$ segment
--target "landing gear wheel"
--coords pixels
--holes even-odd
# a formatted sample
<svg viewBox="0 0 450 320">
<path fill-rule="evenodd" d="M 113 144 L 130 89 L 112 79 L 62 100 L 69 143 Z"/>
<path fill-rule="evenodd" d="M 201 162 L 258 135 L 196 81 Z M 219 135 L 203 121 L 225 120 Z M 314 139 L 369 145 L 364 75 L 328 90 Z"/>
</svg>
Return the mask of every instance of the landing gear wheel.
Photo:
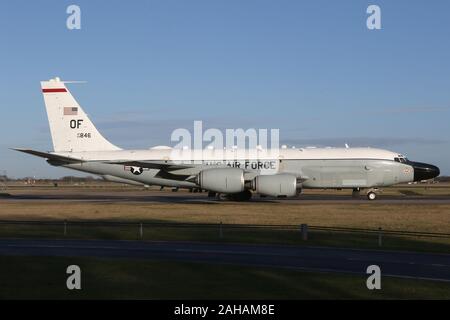
<svg viewBox="0 0 450 320">
<path fill-rule="evenodd" d="M 368 200 L 372 201 L 376 199 L 377 198 L 377 194 L 375 192 L 371 191 L 367 193 L 367 196 Z"/>
</svg>

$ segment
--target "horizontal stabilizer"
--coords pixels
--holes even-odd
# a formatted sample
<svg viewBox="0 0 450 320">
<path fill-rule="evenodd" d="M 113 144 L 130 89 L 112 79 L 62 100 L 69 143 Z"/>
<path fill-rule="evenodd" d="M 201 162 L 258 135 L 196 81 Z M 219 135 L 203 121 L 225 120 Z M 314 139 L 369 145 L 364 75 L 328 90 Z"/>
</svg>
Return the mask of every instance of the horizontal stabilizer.
<svg viewBox="0 0 450 320">
<path fill-rule="evenodd" d="M 50 153 L 48 152 L 34 151 L 36 150 L 18 148 L 14 148 L 11 150 L 13 150 L 29 154 L 43 158 L 45 158 L 52 161 L 55 161 L 67 163 L 77 163 L 82 162 L 81 160 L 69 157 L 59 155 Z"/>
</svg>

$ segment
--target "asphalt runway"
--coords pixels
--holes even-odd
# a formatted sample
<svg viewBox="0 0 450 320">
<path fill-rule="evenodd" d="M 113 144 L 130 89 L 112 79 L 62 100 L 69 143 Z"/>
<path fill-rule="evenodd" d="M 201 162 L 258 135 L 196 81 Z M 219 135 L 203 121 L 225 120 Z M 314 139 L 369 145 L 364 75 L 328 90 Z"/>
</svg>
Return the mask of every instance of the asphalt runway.
<svg viewBox="0 0 450 320">
<path fill-rule="evenodd" d="M 23 202 L 59 201 L 68 202 L 103 202 L 112 203 L 116 202 L 141 203 L 168 203 L 203 204 L 207 203 L 212 204 L 220 204 L 229 200 L 221 200 L 214 198 L 208 198 L 206 193 L 169 192 L 165 191 L 160 192 L 156 191 L 133 193 L 128 191 L 122 192 L 110 192 L 94 191 L 90 193 L 64 192 L 57 191 L 55 192 L 49 191 L 41 194 L 37 193 L 14 193 L 10 195 L 1 195 L 0 201 Z M 250 201 L 240 203 L 282 203 L 291 204 L 314 203 L 365 203 L 369 202 L 364 195 L 356 199 L 351 197 L 351 194 L 347 195 L 328 195 L 306 194 L 295 198 L 279 199 L 275 198 L 254 196 Z M 401 196 L 381 195 L 372 203 L 393 204 L 450 204 L 450 197 L 446 196 Z"/>
<path fill-rule="evenodd" d="M 344 249 L 321 247 L 308 247 L 300 246 L 231 244 L 188 242 L 121 241 L 113 240 L 58 240 L 2 239 L 0 243 L 0 255 L 33 256 L 93 257 L 137 259 L 157 259 L 162 260 L 209 263 L 267 267 L 279 267 L 306 271 L 366 274 L 367 267 L 374 264 L 379 266 L 383 276 L 450 282 L 450 254 L 437 254 L 391 251 Z"/>
</svg>

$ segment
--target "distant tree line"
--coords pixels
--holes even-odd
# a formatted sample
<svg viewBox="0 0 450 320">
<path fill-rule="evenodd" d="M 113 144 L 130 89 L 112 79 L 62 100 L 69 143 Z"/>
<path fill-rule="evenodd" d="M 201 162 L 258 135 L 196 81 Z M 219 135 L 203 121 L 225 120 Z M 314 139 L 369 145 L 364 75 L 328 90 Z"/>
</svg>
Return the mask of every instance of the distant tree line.
<svg viewBox="0 0 450 320">
<path fill-rule="evenodd" d="M 15 179 L 9 177 L 5 175 L 0 175 L 0 182 L 3 181 L 12 181 L 21 182 L 21 181 L 28 182 L 26 181 L 47 182 L 49 183 L 54 182 L 76 183 L 83 183 L 99 181 L 103 181 L 103 179 L 94 177 L 92 176 L 81 177 L 71 176 L 66 176 L 59 178 L 54 179 L 48 178 L 42 178 L 40 179 L 32 177 L 27 177 Z"/>
<path fill-rule="evenodd" d="M 103 180 L 103 179 L 92 177 L 94 176 L 80 177 L 69 176 L 65 176 L 59 179 L 53 179 L 52 181 L 71 182 L 78 182 L 76 183 L 83 182 L 91 182 L 99 180 Z"/>
</svg>

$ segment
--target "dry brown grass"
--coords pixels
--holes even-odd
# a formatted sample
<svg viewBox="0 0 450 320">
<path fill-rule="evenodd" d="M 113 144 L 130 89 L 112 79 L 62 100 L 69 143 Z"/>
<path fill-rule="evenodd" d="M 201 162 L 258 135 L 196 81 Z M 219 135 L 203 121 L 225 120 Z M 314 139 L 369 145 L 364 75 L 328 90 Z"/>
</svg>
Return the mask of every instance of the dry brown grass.
<svg viewBox="0 0 450 320">
<path fill-rule="evenodd" d="M 415 204 L 349 203 L 331 203 L 327 204 L 317 203 L 294 204 L 284 203 L 235 203 L 231 202 L 209 203 L 165 203 L 137 202 L 129 203 L 125 201 L 103 202 L 73 202 L 51 201 L 21 202 L 0 200 L 0 219 L 29 220 L 56 219 L 81 220 L 103 220 L 173 221 L 182 222 L 215 223 L 221 222 L 226 223 L 261 224 L 296 224 L 307 223 L 311 225 L 368 228 L 376 228 L 418 231 L 443 232 L 450 233 L 450 204 Z"/>
</svg>

